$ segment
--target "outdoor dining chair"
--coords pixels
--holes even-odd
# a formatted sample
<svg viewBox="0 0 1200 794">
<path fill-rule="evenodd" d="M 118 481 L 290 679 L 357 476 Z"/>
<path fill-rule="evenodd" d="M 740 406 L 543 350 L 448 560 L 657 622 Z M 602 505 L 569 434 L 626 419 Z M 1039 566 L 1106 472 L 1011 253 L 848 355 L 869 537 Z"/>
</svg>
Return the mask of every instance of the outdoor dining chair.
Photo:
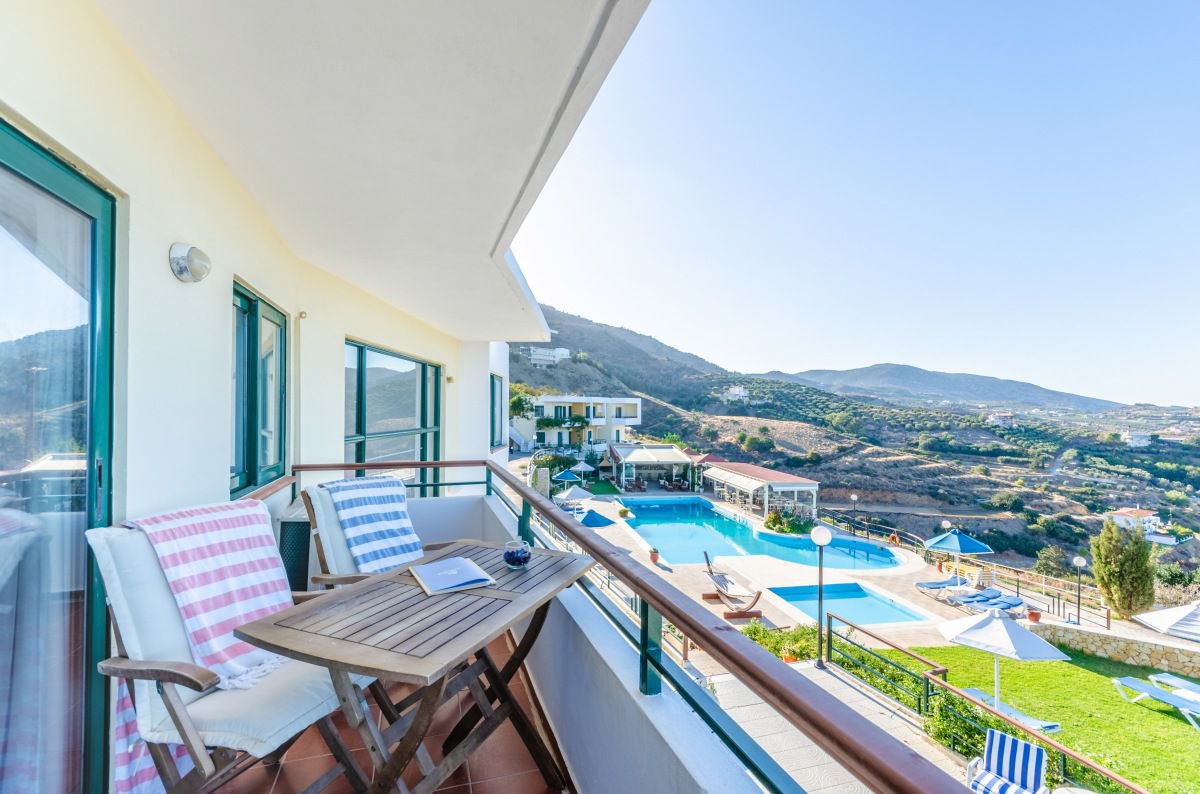
<svg viewBox="0 0 1200 794">
<path fill-rule="evenodd" d="M 121 527 L 91 529 L 85 533 L 106 586 L 117 654 L 98 665 L 104 676 L 130 681 L 138 731 L 168 792 L 207 792 L 215 790 L 261 760 L 277 763 L 289 746 L 309 727 L 316 724 L 336 763 L 307 789 L 318 792 L 344 773 L 353 790 L 364 791 L 368 782 L 329 717 L 341 705 L 326 669 L 295 660 L 275 668 L 246 689 L 218 689 L 218 675 L 194 662 L 183 620 L 152 543 L 142 531 Z M 171 745 L 184 746 L 195 768 L 181 776 L 178 771 Z M 355 682 L 363 686 L 370 680 L 362 678 Z"/>
<path fill-rule="evenodd" d="M 327 487 L 312 485 L 303 489 L 301 495 L 309 520 L 316 547 L 318 563 L 322 573 L 312 577 L 312 583 L 328 588 L 354 583 L 365 579 L 368 575 L 360 571 L 350 547 L 348 539 L 339 519 L 333 498 Z M 374 681 L 367 687 L 389 722 L 396 722 L 409 704 L 406 700 L 393 701 L 382 682 Z M 407 498 L 400 492 L 394 497 L 397 509 L 407 512 Z M 448 543 L 421 544 L 426 553 L 441 548 Z M 414 531 L 420 536 L 420 528 L 413 526 Z"/>
</svg>

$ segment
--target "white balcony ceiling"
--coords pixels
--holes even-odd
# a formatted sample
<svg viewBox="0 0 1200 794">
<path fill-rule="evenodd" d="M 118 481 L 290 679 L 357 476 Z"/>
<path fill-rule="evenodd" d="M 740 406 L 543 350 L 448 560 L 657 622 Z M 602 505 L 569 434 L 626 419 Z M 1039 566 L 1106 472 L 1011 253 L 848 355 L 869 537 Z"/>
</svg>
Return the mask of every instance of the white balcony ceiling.
<svg viewBox="0 0 1200 794">
<path fill-rule="evenodd" d="M 462 340 L 549 339 L 545 321 L 519 269 L 506 255 L 511 241 L 649 0 L 405 0 L 294 3 L 286 0 L 98 0 L 101 7 L 140 58 L 261 205 L 269 219 L 299 257 L 340 276 Z"/>
</svg>

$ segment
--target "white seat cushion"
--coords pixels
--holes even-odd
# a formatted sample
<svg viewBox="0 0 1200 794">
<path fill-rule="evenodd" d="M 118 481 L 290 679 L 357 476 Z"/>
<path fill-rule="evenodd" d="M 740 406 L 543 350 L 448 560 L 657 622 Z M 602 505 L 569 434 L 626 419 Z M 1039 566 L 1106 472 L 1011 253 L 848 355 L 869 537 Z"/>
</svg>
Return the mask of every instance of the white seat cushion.
<svg viewBox="0 0 1200 794">
<path fill-rule="evenodd" d="M 207 746 L 237 749 L 262 757 L 275 750 L 287 740 L 340 706 L 327 669 L 298 661 L 290 661 L 270 673 L 248 689 L 215 690 L 187 705 L 188 712 Z M 143 739 L 156 742 L 181 743 L 181 738 L 168 717 L 156 724 L 152 730 L 143 732 Z M 373 679 L 353 675 L 353 680 L 363 688 Z"/>
</svg>

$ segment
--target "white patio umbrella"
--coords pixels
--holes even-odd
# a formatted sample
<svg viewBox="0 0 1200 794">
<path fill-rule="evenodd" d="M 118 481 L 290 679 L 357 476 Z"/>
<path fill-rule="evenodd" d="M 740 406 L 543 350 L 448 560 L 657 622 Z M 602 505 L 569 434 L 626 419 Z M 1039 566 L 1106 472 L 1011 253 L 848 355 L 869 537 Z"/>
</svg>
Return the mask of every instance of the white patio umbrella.
<svg viewBox="0 0 1200 794">
<path fill-rule="evenodd" d="M 994 654 L 994 708 L 1000 708 L 1000 683 L 999 660 L 1000 656 L 1021 661 L 1065 661 L 1070 659 L 1055 647 L 1021 625 L 999 609 L 990 609 L 984 613 L 946 622 L 938 627 L 943 636 L 953 643 L 985 651 Z"/>
<path fill-rule="evenodd" d="M 596 468 L 585 462 L 581 461 L 570 468 L 570 471 L 576 472 L 582 474 L 594 472 Z"/>
<path fill-rule="evenodd" d="M 561 494 L 557 495 L 555 499 L 568 502 L 575 501 L 580 501 L 592 498 L 593 494 L 578 486 L 573 486 Z"/>
</svg>

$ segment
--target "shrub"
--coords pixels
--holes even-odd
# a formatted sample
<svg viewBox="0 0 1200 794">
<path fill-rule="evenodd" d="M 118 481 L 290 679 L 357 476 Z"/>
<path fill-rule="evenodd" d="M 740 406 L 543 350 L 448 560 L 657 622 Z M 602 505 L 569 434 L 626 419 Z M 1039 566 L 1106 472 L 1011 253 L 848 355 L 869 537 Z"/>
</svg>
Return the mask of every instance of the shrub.
<svg viewBox="0 0 1200 794">
<path fill-rule="evenodd" d="M 1187 507 L 1190 503 L 1190 498 L 1187 493 L 1179 490 L 1169 490 L 1164 494 L 1164 498 L 1169 504 L 1181 507 Z"/>
<path fill-rule="evenodd" d="M 1140 531 L 1123 529 L 1111 520 L 1106 520 L 1100 534 L 1091 540 L 1093 567 L 1097 584 L 1107 603 L 1121 617 L 1126 619 L 1151 607 L 1154 602 L 1154 564 L 1151 558 L 1151 545 Z"/>
<path fill-rule="evenodd" d="M 1177 563 L 1169 563 L 1171 564 L 1159 565 L 1155 568 L 1155 577 L 1160 584 L 1171 586 L 1183 586 L 1192 583 L 1192 574 L 1184 569 Z"/>
<path fill-rule="evenodd" d="M 796 455 L 790 456 L 784 461 L 787 466 L 795 468 L 811 465 L 817 465 L 821 463 L 823 459 L 819 452 L 811 451 L 802 456 Z"/>
<path fill-rule="evenodd" d="M 1023 500 L 1019 495 L 1009 492 L 1001 492 L 995 494 L 983 503 L 983 507 L 994 510 L 1004 510 L 1016 513 L 1022 512 L 1025 506 Z"/>
<path fill-rule="evenodd" d="M 1058 578 L 1064 578 L 1070 575 L 1070 562 L 1065 551 L 1061 547 L 1050 545 L 1043 548 L 1037 552 L 1037 561 L 1033 569 L 1037 573 Z"/>
<path fill-rule="evenodd" d="M 761 452 L 767 452 L 774 448 L 774 442 L 769 438 L 762 436 L 747 436 L 741 443 L 742 449 L 748 453 Z"/>
<path fill-rule="evenodd" d="M 511 417 L 529 418 L 533 414 L 534 408 L 534 402 L 530 397 L 524 394 L 517 393 L 511 395 L 509 403 L 509 412 Z"/>
<path fill-rule="evenodd" d="M 619 517 L 624 518 L 628 518 L 630 514 L 630 510 L 626 507 L 621 507 L 618 511 Z"/>
<path fill-rule="evenodd" d="M 755 619 L 742 629 L 743 634 L 776 656 L 782 658 L 785 651 L 801 659 L 810 659 L 816 657 L 817 628 L 815 624 L 802 625 L 787 629 L 772 629 Z"/>
<path fill-rule="evenodd" d="M 976 474 L 983 476 L 990 476 L 992 472 L 990 468 L 985 465 L 981 464 L 973 467 L 972 471 Z"/>
</svg>

